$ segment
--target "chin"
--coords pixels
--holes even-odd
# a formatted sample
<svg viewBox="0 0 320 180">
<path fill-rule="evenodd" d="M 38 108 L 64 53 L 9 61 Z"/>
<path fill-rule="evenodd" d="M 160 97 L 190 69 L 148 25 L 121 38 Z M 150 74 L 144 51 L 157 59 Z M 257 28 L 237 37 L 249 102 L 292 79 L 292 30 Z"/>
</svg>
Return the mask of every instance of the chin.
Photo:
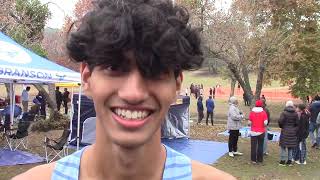
<svg viewBox="0 0 320 180">
<path fill-rule="evenodd" d="M 140 134 L 132 133 L 133 134 L 129 133 L 130 134 L 125 133 L 121 135 L 115 136 L 117 137 L 112 138 L 114 143 L 120 146 L 121 147 L 133 149 L 131 148 L 137 148 L 149 143 L 154 137 L 157 134 L 149 132 L 147 133 L 145 132 Z"/>
<path fill-rule="evenodd" d="M 148 142 L 148 139 L 144 138 L 145 139 L 138 138 L 140 139 L 127 138 L 125 139 L 114 139 L 114 143 L 121 147 L 128 149 L 132 149 L 137 148 L 142 146 Z"/>
</svg>

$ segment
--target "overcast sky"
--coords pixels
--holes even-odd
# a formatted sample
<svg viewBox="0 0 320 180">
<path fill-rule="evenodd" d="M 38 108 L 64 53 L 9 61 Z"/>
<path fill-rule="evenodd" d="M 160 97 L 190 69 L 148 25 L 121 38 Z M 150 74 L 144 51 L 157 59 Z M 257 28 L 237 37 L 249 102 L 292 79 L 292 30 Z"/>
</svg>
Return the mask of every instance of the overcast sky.
<svg viewBox="0 0 320 180">
<path fill-rule="evenodd" d="M 52 28 L 61 28 L 64 22 L 64 19 L 66 15 L 72 15 L 73 13 L 74 7 L 76 3 L 79 0 L 40 0 L 43 4 L 46 3 L 50 2 L 48 5 L 52 15 L 46 26 Z M 230 7 L 232 0 L 216 0 L 216 4 L 217 8 L 218 9 L 222 8 L 223 9 Z"/>
</svg>

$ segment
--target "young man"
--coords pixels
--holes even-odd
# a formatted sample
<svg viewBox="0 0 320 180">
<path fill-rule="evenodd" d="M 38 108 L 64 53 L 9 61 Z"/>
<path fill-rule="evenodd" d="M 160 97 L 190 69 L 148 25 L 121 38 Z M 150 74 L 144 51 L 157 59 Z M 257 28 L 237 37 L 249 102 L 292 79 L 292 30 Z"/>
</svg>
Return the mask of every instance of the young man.
<svg viewBox="0 0 320 180">
<path fill-rule="evenodd" d="M 98 0 L 95 9 L 85 16 L 77 32 L 73 33 L 68 41 L 67 48 L 72 59 L 81 63 L 82 84 L 85 94 L 94 100 L 96 115 L 96 143 L 81 150 L 54 163 L 37 167 L 17 177 L 19 179 L 106 179 L 119 180 L 126 179 L 137 180 L 170 179 L 175 180 L 198 179 L 234 179 L 233 177 L 212 167 L 191 160 L 187 157 L 161 144 L 160 127 L 170 106 L 180 89 L 183 78 L 182 71 L 192 69 L 199 68 L 203 60 L 198 33 L 189 27 L 187 13 L 185 9 L 174 5 L 168 0 Z"/>
</svg>

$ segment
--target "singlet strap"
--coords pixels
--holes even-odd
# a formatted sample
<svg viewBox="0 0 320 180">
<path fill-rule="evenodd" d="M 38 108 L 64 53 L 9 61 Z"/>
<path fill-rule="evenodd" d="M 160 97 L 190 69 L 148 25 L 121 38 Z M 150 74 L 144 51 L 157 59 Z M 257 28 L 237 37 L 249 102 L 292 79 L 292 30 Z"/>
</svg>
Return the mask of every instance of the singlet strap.
<svg viewBox="0 0 320 180">
<path fill-rule="evenodd" d="M 79 174 L 80 165 L 81 157 L 83 153 L 86 148 L 83 148 L 83 149 L 61 159 L 56 162 L 55 168 L 52 175 L 52 180 L 78 180 Z"/>
<path fill-rule="evenodd" d="M 164 146 L 166 149 L 166 154 L 167 154 L 164 171 L 163 176 L 163 180 L 190 180 L 192 179 L 192 175 L 191 160 L 190 158 L 176 151 L 169 147 L 164 145 Z"/>
</svg>

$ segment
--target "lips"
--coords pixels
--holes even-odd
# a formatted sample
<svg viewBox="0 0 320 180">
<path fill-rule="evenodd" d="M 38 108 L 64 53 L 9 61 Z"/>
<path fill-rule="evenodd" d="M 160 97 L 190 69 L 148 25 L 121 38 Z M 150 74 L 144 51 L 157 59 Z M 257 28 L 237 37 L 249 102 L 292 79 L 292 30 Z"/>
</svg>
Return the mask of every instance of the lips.
<svg viewBox="0 0 320 180">
<path fill-rule="evenodd" d="M 132 129 L 141 128 L 148 120 L 152 112 L 151 110 L 143 109 L 135 110 L 131 109 L 119 108 L 112 108 L 113 116 L 114 119 L 123 127 Z"/>
</svg>

